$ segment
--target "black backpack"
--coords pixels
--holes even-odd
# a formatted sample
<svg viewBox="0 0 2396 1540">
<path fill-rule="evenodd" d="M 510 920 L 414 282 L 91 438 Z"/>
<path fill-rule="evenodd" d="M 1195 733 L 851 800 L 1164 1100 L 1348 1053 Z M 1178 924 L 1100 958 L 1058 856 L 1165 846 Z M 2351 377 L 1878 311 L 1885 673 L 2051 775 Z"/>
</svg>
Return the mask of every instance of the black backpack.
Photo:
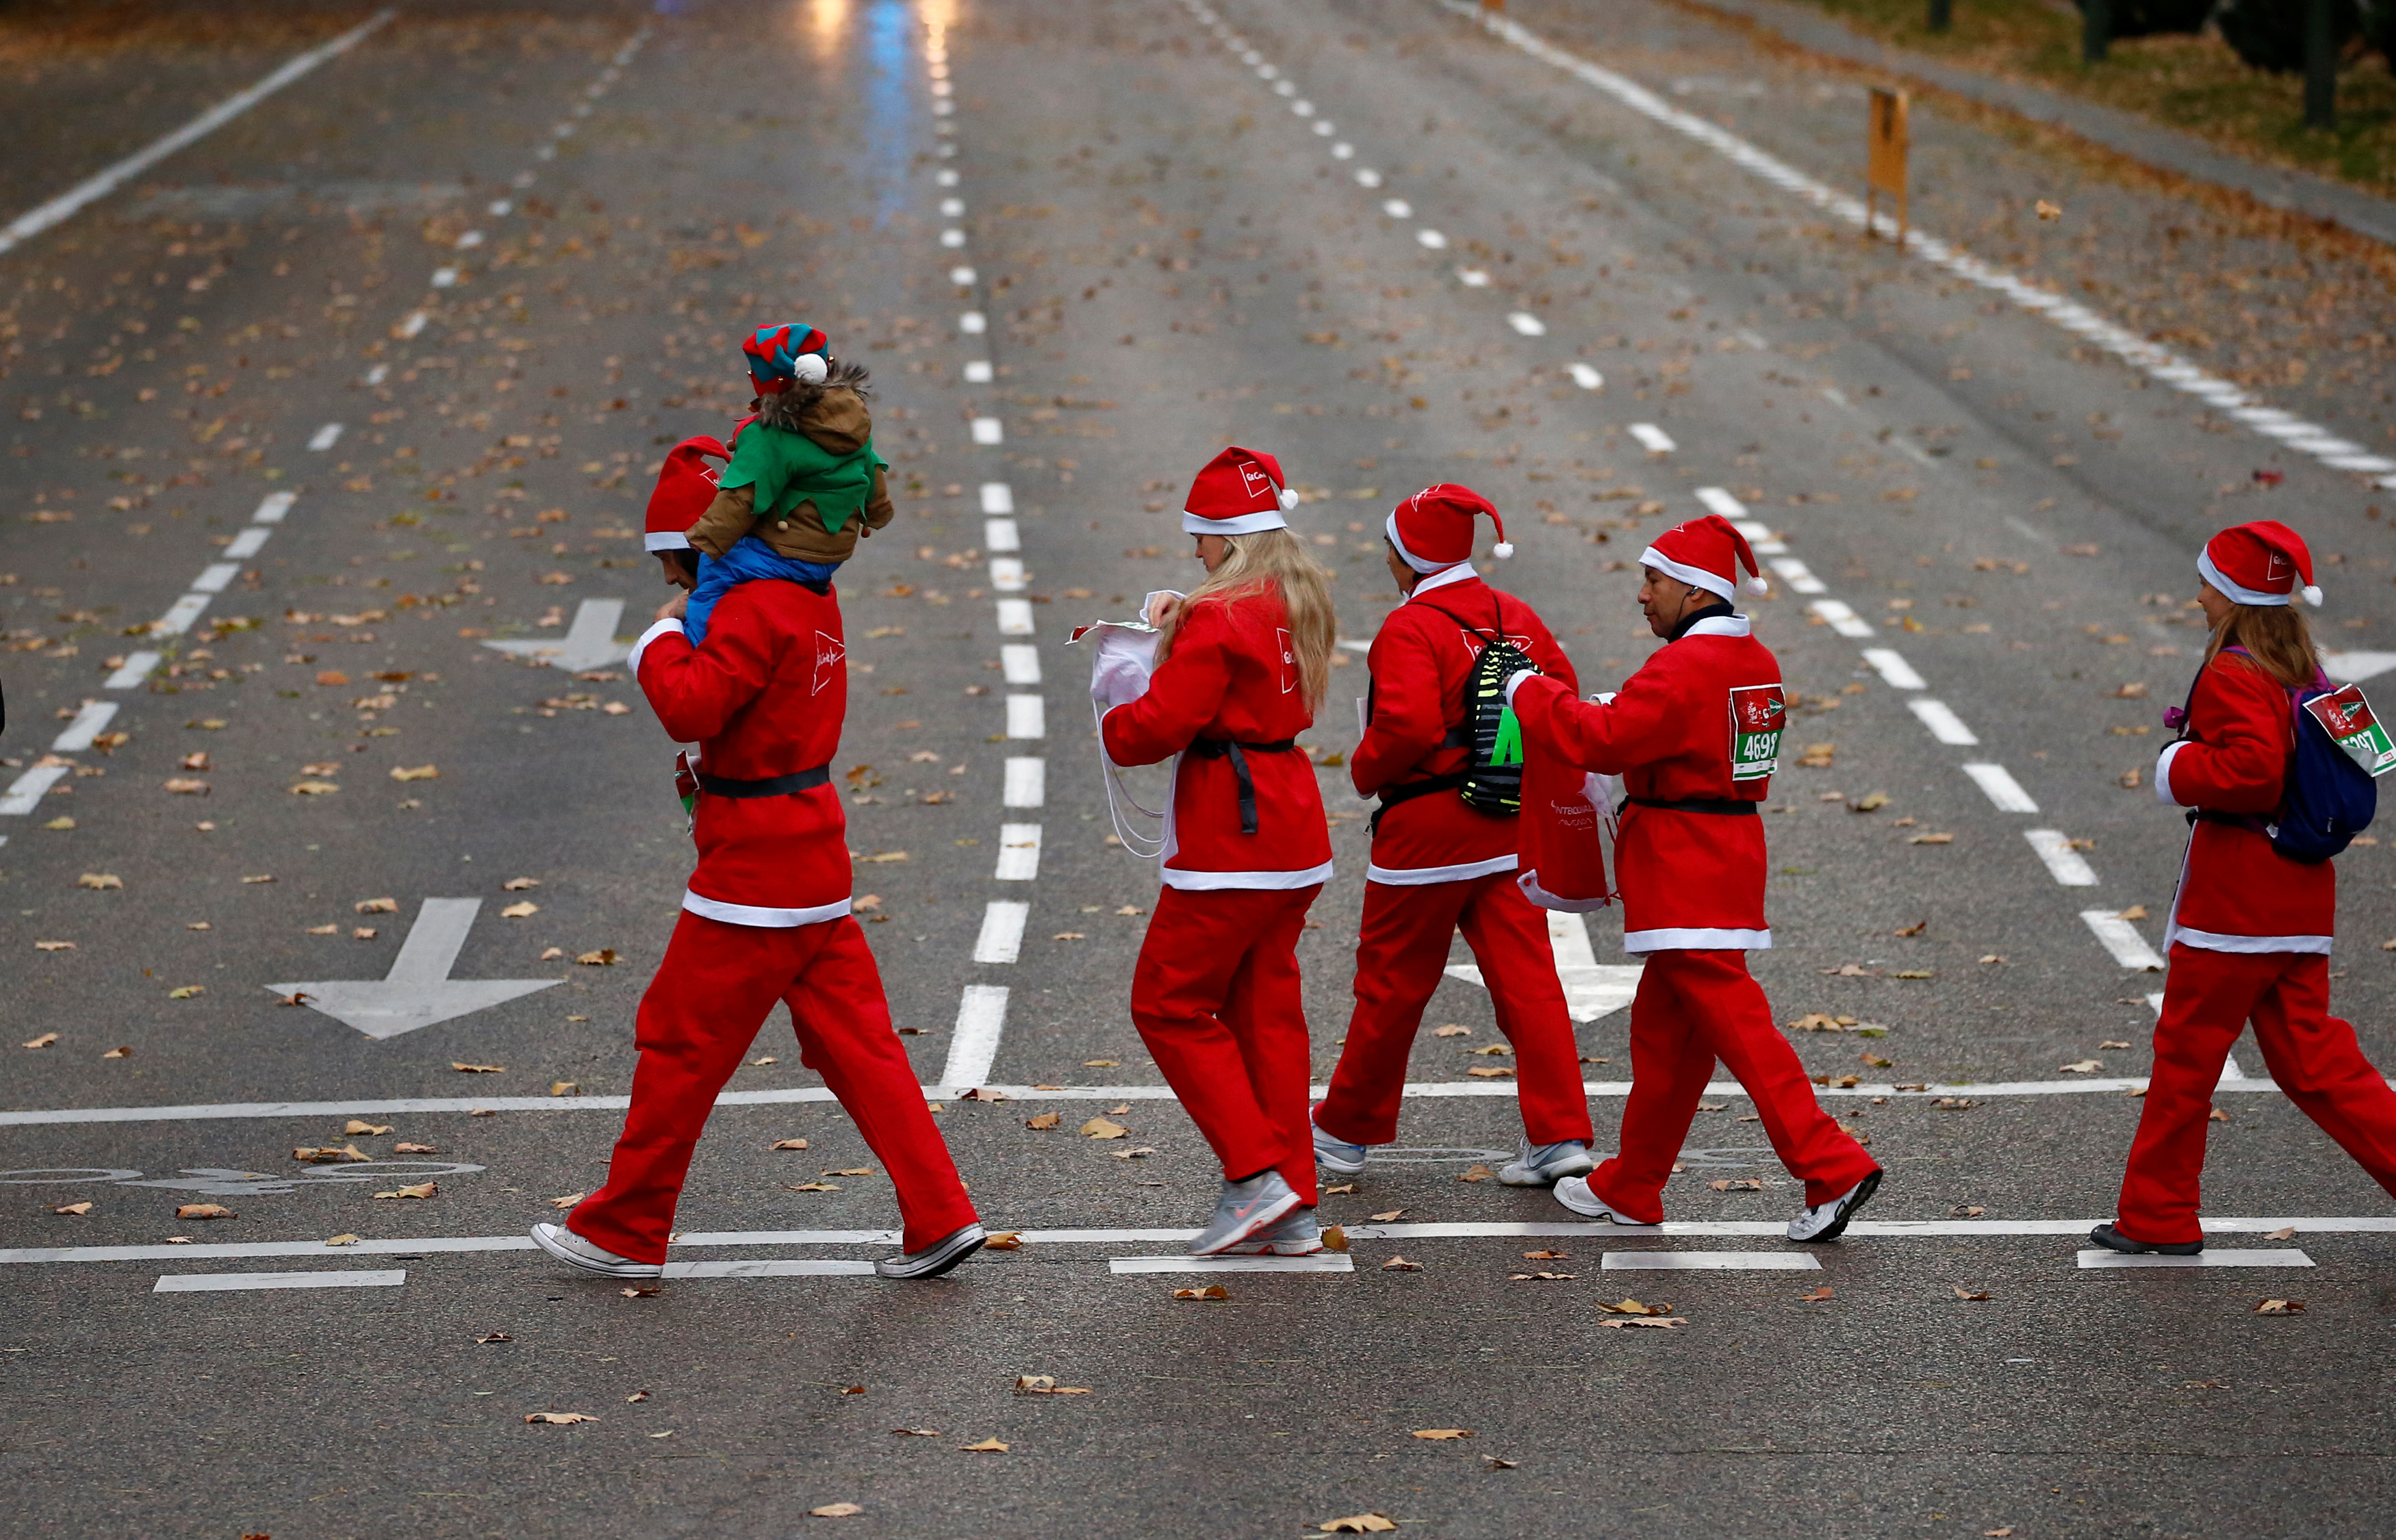
<svg viewBox="0 0 2396 1540">
<path fill-rule="evenodd" d="M 1467 632 L 1487 637 L 1464 684 L 1464 720 L 1449 734 L 1444 746 L 1466 748 L 1470 758 L 1462 770 L 1383 791 L 1371 825 L 1377 832 L 1379 816 L 1396 803 L 1436 791 L 1453 789 L 1474 810 L 1495 816 L 1511 816 L 1520 813 L 1524 749 L 1520 723 L 1503 698 L 1505 683 L 1514 673 L 1537 666 L 1504 635 L 1501 610 L 1494 612 L 1492 628 L 1472 626 L 1442 606 L 1426 603 Z"/>
</svg>

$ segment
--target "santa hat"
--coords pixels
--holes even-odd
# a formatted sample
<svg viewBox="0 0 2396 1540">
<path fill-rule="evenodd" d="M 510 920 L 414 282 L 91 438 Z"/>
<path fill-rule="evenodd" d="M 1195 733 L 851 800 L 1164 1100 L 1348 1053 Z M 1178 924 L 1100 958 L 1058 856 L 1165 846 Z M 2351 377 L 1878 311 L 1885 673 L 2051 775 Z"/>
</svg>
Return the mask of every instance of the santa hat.
<svg viewBox="0 0 2396 1540">
<path fill-rule="evenodd" d="M 1498 538 L 1494 553 L 1500 559 L 1511 558 L 1515 548 L 1505 539 L 1502 520 L 1492 503 L 1469 488 L 1452 484 L 1436 484 L 1400 502 L 1387 518 L 1384 531 L 1402 559 L 1418 573 L 1430 574 L 1471 559 L 1475 515 L 1486 515 L 1496 527 Z"/>
<path fill-rule="evenodd" d="M 1726 519 L 1716 513 L 1675 526 L 1662 534 L 1641 556 L 1640 564 L 1733 601 L 1737 597 L 1738 571 L 1745 570 L 1747 590 L 1758 595 L 1768 591 L 1746 538 Z"/>
<path fill-rule="evenodd" d="M 2318 608 L 2324 600 L 2321 590 L 2313 584 L 2312 561 L 2307 545 L 2291 528 L 2276 521 L 2258 521 L 2226 529 L 2213 537 L 2199 556 L 2197 566 L 2202 577 L 2217 591 L 2238 604 L 2253 605 L 2288 605 L 2300 578 L 2305 603 Z"/>
<path fill-rule="evenodd" d="M 1185 532 L 1196 535 L 1233 536 L 1286 528 L 1285 512 L 1298 506 L 1298 495 L 1286 487 L 1281 467 L 1273 456 L 1232 446 L 1218 453 L 1196 476 L 1185 502 L 1181 524 Z"/>
<path fill-rule="evenodd" d="M 799 382 L 819 383 L 829 375 L 828 337 L 820 329 L 796 323 L 758 328 L 742 345 L 743 354 L 755 389 L 760 395 L 779 394 Z"/>
<path fill-rule="evenodd" d="M 711 459 L 729 461 L 730 451 L 713 436 L 700 435 L 684 441 L 667 453 L 647 507 L 643 548 L 649 552 L 691 549 L 686 531 L 704 514 L 717 491 L 721 469 L 707 462 Z"/>
</svg>

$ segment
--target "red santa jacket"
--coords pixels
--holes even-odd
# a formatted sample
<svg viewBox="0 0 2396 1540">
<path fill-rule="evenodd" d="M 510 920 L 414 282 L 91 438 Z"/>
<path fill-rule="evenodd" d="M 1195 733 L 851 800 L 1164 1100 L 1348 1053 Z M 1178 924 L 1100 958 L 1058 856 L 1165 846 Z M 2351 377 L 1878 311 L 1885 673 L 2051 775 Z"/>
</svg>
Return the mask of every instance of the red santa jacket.
<svg viewBox="0 0 2396 1540">
<path fill-rule="evenodd" d="M 1422 578 L 1408 600 L 1386 617 L 1368 654 L 1370 685 L 1367 729 L 1350 761 L 1351 780 L 1360 794 L 1368 795 L 1461 771 L 1470 756 L 1467 747 L 1451 739 L 1465 721 L 1465 682 L 1490 635 L 1503 634 L 1569 691 L 1577 694 L 1577 675 L 1549 630 L 1525 603 L 1485 585 L 1467 564 Z M 1416 885 L 1468 879 L 1517 869 L 1518 819 L 1477 811 L 1453 790 L 1444 788 L 1390 805 L 1379 816 L 1367 879 L 1391 885 Z"/>
<path fill-rule="evenodd" d="M 2335 930 L 2336 872 L 2332 863 L 2305 864 L 2282 856 L 2264 834 L 2247 828 L 2201 819 L 2191 829 L 2165 942 L 2232 952 L 2330 952 Z M 2185 738 L 2163 748 L 2153 777 L 2159 798 L 2168 803 L 2218 813 L 2270 817 L 2281 803 L 2284 772 L 2295 744 L 2288 692 L 2249 658 L 2220 653 L 2203 668 L 2191 694 Z"/>
<path fill-rule="evenodd" d="M 1161 876 L 1165 885 L 1192 890 L 1236 888 L 1292 889 L 1328 881 L 1333 870 L 1326 822 L 1314 768 L 1302 753 L 1247 749 L 1291 739 L 1312 724 L 1278 591 L 1267 591 L 1198 603 L 1181 618 L 1166 661 L 1157 668 L 1142 698 L 1110 710 L 1100 722 L 1104 750 L 1116 765 L 1151 764 L 1176 754 Z M 1239 741 L 1253 784 L 1257 830 L 1245 833 L 1236 770 L 1229 755 L 1207 745 Z"/>
<path fill-rule="evenodd" d="M 1581 770 L 1622 776 L 1630 802 L 1620 819 L 1616 853 L 1627 950 L 1767 949 L 1772 941 L 1764 915 L 1765 846 L 1761 817 L 1639 805 L 1639 801 L 1762 803 L 1786 717 L 1777 658 L 1753 637 L 1745 616 L 1700 618 L 1680 638 L 1658 649 L 1607 704 L 1581 701 L 1558 679 L 1519 675 L 1511 701 L 1524 728 L 1526 752 L 1554 754 Z"/>
<path fill-rule="evenodd" d="M 720 782 L 751 782 L 828 767 L 836 751 L 845 710 L 845 667 L 841 612 L 836 600 L 794 582 L 767 579 L 737 585 L 717 604 L 701 647 L 691 647 L 678 620 L 659 621 L 643 635 L 629 664 L 666 731 L 677 741 L 699 741 L 702 792 L 695 811 L 699 865 L 688 883 L 682 907 L 710 918 L 743 925 L 792 928 L 846 916 L 852 880 L 840 796 L 829 780 L 797 791 L 760 796 L 726 795 Z"/>
</svg>

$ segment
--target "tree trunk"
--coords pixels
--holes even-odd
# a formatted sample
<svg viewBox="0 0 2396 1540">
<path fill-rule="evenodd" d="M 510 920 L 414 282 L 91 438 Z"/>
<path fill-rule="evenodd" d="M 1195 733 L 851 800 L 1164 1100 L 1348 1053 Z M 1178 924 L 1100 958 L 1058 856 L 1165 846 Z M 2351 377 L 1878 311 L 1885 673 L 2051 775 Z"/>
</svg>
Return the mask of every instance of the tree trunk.
<svg viewBox="0 0 2396 1540">
<path fill-rule="evenodd" d="M 2083 28 L 2082 54 L 2083 63 L 2103 62 L 2107 58 L 2111 31 L 2111 0 L 2083 0 Z"/>
<path fill-rule="evenodd" d="M 2333 36 L 2332 0 L 2307 0 L 2304 45 L 2304 124 L 2307 128 L 2331 129 L 2336 126 L 2336 51 Z"/>
<path fill-rule="evenodd" d="M 1951 0 L 1928 0 L 1927 30 L 1933 33 L 1945 33 L 1950 31 L 1951 22 Z"/>
</svg>

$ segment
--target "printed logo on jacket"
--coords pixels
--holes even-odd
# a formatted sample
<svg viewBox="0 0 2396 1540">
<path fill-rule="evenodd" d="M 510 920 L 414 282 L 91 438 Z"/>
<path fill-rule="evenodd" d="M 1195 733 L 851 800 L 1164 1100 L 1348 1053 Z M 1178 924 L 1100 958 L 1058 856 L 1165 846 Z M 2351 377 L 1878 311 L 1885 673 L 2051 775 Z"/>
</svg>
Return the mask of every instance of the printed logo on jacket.
<svg viewBox="0 0 2396 1540">
<path fill-rule="evenodd" d="M 815 634 L 816 653 L 811 695 L 821 693 L 833 672 L 845 660 L 845 646 L 842 639 L 818 630 Z"/>
</svg>

